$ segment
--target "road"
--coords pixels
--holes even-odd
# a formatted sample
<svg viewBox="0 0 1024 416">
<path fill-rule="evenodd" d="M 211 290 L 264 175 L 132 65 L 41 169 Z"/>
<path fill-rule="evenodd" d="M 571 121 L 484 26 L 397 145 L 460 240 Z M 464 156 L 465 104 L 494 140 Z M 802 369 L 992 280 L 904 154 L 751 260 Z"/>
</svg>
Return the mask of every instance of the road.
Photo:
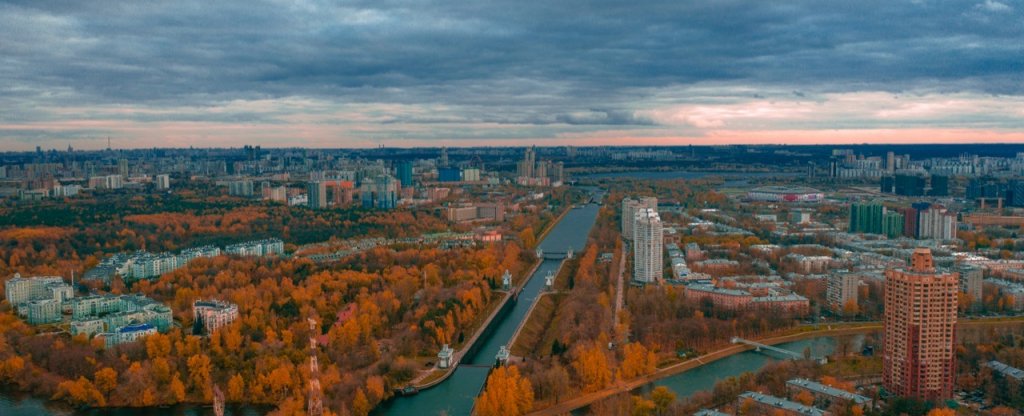
<svg viewBox="0 0 1024 416">
<path fill-rule="evenodd" d="M 626 382 L 621 381 L 614 385 L 602 390 L 577 397 L 531 413 L 535 416 L 548 415 L 552 416 L 566 414 L 574 410 L 614 395 L 627 392 L 660 379 L 690 370 L 729 356 L 749 350 L 754 348 L 747 345 L 731 345 L 686 361 L 658 369 L 654 374 L 637 378 Z M 866 322 L 862 323 L 846 324 L 839 323 L 825 326 L 821 329 L 809 330 L 757 340 L 760 344 L 771 345 L 824 336 L 834 336 L 858 334 L 882 330 L 882 322 Z M 1017 325 L 1024 324 L 1024 317 L 1014 317 L 1012 318 L 994 318 L 964 319 L 957 323 L 959 327 L 968 327 L 1002 325 L 1013 324 Z"/>
<path fill-rule="evenodd" d="M 624 305 L 624 295 L 625 287 L 624 280 L 626 260 L 626 255 L 629 253 L 624 240 L 621 245 L 619 266 L 616 281 L 616 286 L 617 284 L 615 306 L 612 325 L 613 327 L 611 333 L 615 334 L 615 326 L 621 322 L 619 318 Z M 625 340 L 617 340 L 620 342 L 625 342 Z"/>
</svg>

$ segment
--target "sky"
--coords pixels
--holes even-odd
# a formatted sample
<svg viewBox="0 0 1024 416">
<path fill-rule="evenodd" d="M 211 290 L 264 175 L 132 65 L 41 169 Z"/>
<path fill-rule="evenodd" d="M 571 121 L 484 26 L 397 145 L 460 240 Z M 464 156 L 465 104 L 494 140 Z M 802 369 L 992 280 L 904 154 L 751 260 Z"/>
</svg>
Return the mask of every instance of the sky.
<svg viewBox="0 0 1024 416">
<path fill-rule="evenodd" d="M 368 147 L 554 145 L 806 144 L 948 142 L 1024 142 L 1024 0 L 858 0 L 716 1 L 444 0 L 268 1 L 257 0 L 85 1 L 0 1 L 0 151 L 75 147 L 81 149 L 117 148 L 194 147 Z"/>
</svg>

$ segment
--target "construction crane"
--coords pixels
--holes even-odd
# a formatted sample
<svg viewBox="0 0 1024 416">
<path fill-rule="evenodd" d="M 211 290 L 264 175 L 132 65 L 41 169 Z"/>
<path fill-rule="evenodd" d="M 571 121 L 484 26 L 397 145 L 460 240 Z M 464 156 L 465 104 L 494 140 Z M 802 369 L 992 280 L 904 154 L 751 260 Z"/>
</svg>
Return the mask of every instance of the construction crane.
<svg viewBox="0 0 1024 416">
<path fill-rule="evenodd" d="M 322 393 L 319 379 L 319 373 L 317 355 L 317 337 L 318 333 L 316 329 L 317 320 L 308 317 L 308 322 L 310 326 L 310 368 L 309 391 L 307 410 L 308 416 L 323 416 L 323 410 Z"/>
</svg>

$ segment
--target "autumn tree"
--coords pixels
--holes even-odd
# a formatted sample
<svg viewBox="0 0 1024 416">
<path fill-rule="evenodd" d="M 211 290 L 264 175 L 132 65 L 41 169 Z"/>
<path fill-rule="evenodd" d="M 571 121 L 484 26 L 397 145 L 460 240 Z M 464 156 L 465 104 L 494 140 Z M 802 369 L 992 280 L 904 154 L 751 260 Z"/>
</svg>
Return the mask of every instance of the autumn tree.
<svg viewBox="0 0 1024 416">
<path fill-rule="evenodd" d="M 676 394 L 668 388 L 664 386 L 658 386 L 652 391 L 650 396 L 652 401 L 654 402 L 656 406 L 655 410 L 658 415 L 665 415 L 669 407 L 676 399 Z"/>
<path fill-rule="evenodd" d="M 74 381 L 67 380 L 62 382 L 57 386 L 57 390 L 53 398 L 56 400 L 64 400 L 73 405 L 78 406 L 85 406 L 98 407 L 105 406 L 106 401 L 103 395 L 94 385 L 94 384 L 84 377 L 81 377 Z"/>
<path fill-rule="evenodd" d="M 211 362 L 208 356 L 201 354 L 197 354 L 190 357 L 187 362 L 188 372 L 189 388 L 193 393 L 197 393 L 200 398 L 205 401 L 210 399 L 211 395 L 211 377 L 210 372 L 211 366 Z"/>
<path fill-rule="evenodd" d="M 805 405 L 810 406 L 814 401 L 814 397 L 808 390 L 802 390 L 794 396 L 794 400 Z"/>
<path fill-rule="evenodd" d="M 587 346 L 582 345 L 577 349 L 576 358 L 573 362 L 572 366 L 576 373 L 584 392 L 592 392 L 605 388 L 611 381 L 612 375 L 606 355 L 599 344 L 595 342 Z"/>
<path fill-rule="evenodd" d="M 94 377 L 94 383 L 97 389 L 106 396 L 117 387 L 118 377 L 116 370 L 106 367 L 95 372 Z"/>
<path fill-rule="evenodd" d="M 624 357 L 621 366 L 620 373 L 622 378 L 628 380 L 643 375 L 652 374 L 656 369 L 657 358 L 654 352 L 648 350 L 642 344 L 633 342 L 625 345 L 623 351 Z"/>
<path fill-rule="evenodd" d="M 239 402 L 244 399 L 245 391 L 245 382 L 240 374 L 234 374 L 228 382 L 226 400 L 232 402 Z"/>
<path fill-rule="evenodd" d="M 478 416 L 523 415 L 530 411 L 533 407 L 534 395 L 532 387 L 529 381 L 521 376 L 517 366 L 506 366 L 495 369 L 488 378 L 485 389 L 476 401 L 476 408 Z"/>
</svg>

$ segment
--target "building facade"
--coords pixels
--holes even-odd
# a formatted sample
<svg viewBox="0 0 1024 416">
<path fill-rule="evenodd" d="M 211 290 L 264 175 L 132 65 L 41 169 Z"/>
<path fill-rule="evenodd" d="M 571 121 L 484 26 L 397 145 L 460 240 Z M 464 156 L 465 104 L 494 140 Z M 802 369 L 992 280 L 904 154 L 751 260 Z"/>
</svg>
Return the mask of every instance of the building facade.
<svg viewBox="0 0 1024 416">
<path fill-rule="evenodd" d="M 657 283 L 663 275 L 663 230 L 660 216 L 654 209 L 644 208 L 637 213 L 634 224 L 634 280 L 644 283 Z"/>
<path fill-rule="evenodd" d="M 228 302 L 216 300 L 205 301 L 203 300 L 196 300 L 193 304 L 193 315 L 195 319 L 195 325 L 194 332 L 200 332 L 206 334 L 210 334 L 229 324 L 238 318 L 238 306 Z"/>
<path fill-rule="evenodd" d="M 886 271 L 884 317 L 883 387 L 889 392 L 899 396 L 934 401 L 952 398 L 955 373 L 955 331 L 960 287 L 957 273 L 937 272 L 930 249 L 922 248 L 914 251 L 909 269 L 890 269 Z"/>
<path fill-rule="evenodd" d="M 839 272 L 829 275 L 827 282 L 827 300 L 831 311 L 838 313 L 842 313 L 847 305 L 852 303 L 856 305 L 858 301 L 858 288 L 860 281 L 858 274 L 847 272 Z"/>
</svg>

